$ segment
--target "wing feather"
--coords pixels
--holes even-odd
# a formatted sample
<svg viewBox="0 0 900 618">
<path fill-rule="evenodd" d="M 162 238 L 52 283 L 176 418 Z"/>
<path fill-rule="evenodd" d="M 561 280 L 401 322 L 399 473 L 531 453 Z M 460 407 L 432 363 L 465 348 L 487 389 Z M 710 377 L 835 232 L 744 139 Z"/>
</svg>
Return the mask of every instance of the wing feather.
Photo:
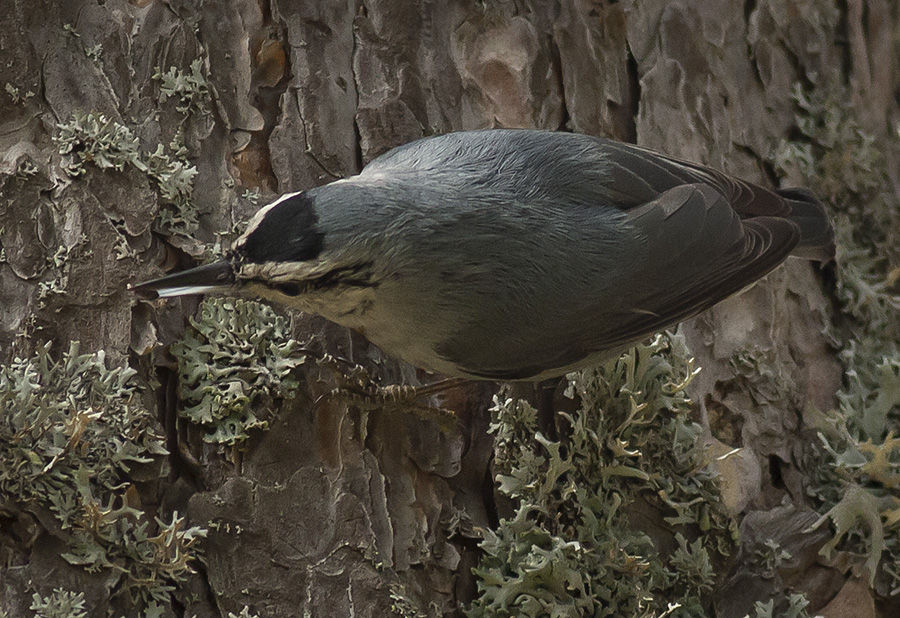
<svg viewBox="0 0 900 618">
<path fill-rule="evenodd" d="M 779 265 L 797 244 L 800 232 L 789 221 L 775 217 L 760 217 L 742 221 L 722 195 L 707 185 L 683 185 L 665 192 L 655 200 L 631 211 L 629 220 L 645 238 L 629 266 L 628 276 L 620 279 L 617 304 L 610 300 L 604 303 L 561 303 L 559 321 L 543 330 L 547 335 L 525 341 L 509 337 L 504 345 L 504 362 L 500 363 L 497 349 L 485 350 L 483 366 L 472 364 L 479 352 L 470 349 L 450 357 L 472 375 L 493 379 L 524 379 L 547 374 L 548 368 L 566 369 L 599 352 L 619 350 L 653 333 L 689 318 L 747 287 Z M 534 350 L 543 350 L 546 356 L 540 358 Z M 523 359 L 536 360 L 524 366 Z M 578 309 L 574 314 L 566 306 Z"/>
<path fill-rule="evenodd" d="M 466 292 L 465 315 L 452 316 L 459 325 L 436 349 L 442 357 L 473 376 L 494 379 L 526 379 L 557 374 L 603 352 L 613 352 L 702 311 L 741 290 L 778 266 L 800 242 L 800 229 L 788 217 L 792 207 L 777 193 L 708 168 L 631 145 L 589 136 L 547 132 L 509 130 L 452 134 L 409 144 L 372 163 L 364 172 L 373 178 L 425 174 L 467 205 L 469 216 L 492 232 L 493 246 L 473 245 L 452 249 L 486 261 L 474 271 Z M 467 244 L 466 230 L 447 235 Z M 498 218 L 518 221 L 509 227 L 492 218 L 495 210 Z M 445 294 L 454 294 L 457 288 L 444 288 Z M 502 302 L 491 301 L 497 295 L 505 295 Z"/>
</svg>

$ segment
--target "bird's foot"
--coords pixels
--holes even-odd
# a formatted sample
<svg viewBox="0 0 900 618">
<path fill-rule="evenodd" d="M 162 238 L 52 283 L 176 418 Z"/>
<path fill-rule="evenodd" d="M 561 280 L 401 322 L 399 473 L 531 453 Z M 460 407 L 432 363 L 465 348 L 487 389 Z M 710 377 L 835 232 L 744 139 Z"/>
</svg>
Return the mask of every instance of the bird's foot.
<svg viewBox="0 0 900 618">
<path fill-rule="evenodd" d="M 319 360 L 319 364 L 329 369 L 336 375 L 340 385 L 319 397 L 317 404 L 323 401 L 341 401 L 365 411 L 380 409 L 407 413 L 426 420 L 431 420 L 446 428 L 452 428 L 459 419 L 453 411 L 419 401 L 421 398 L 439 393 L 466 384 L 466 380 L 459 378 L 448 378 L 424 386 L 396 385 L 378 385 L 364 367 L 342 359 L 327 356 Z"/>
</svg>

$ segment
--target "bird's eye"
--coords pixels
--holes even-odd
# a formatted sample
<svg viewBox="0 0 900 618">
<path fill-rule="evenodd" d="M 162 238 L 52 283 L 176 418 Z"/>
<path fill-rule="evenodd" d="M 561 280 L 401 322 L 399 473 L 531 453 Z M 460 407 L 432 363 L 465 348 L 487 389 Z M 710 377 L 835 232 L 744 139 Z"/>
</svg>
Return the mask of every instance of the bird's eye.
<svg viewBox="0 0 900 618">
<path fill-rule="evenodd" d="M 271 287 L 282 294 L 293 297 L 300 295 L 302 288 L 300 284 L 293 282 L 288 282 L 284 283 L 280 283 L 272 284 Z"/>
</svg>

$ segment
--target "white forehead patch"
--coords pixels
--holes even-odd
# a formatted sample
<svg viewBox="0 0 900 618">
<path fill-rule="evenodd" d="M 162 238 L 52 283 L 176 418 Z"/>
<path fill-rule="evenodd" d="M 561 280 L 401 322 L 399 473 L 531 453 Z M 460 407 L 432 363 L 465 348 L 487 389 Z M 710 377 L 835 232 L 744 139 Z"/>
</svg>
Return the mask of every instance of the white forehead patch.
<svg viewBox="0 0 900 618">
<path fill-rule="evenodd" d="M 247 227 L 240 237 L 235 241 L 234 245 L 237 246 L 243 243 L 246 239 L 259 225 L 267 213 L 273 208 L 279 204 L 295 196 L 299 195 L 302 191 L 287 193 L 282 195 L 272 202 L 263 207 L 256 212 L 248 223 Z"/>
</svg>

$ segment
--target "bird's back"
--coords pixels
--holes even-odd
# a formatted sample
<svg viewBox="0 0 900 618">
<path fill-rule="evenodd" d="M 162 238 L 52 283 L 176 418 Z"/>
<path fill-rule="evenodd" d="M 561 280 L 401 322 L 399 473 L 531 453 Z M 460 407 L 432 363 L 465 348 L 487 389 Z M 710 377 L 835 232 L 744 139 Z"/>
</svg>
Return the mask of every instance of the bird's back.
<svg viewBox="0 0 900 618">
<path fill-rule="evenodd" d="M 456 133 L 410 143 L 375 159 L 353 182 L 372 190 L 372 209 L 389 203 L 384 241 L 391 254 L 390 278 L 377 293 L 372 317 L 381 316 L 364 330 L 379 345 L 428 369 L 495 379 L 527 379 L 559 373 L 607 351 L 611 352 L 700 311 L 743 288 L 777 266 L 803 240 L 800 225 L 791 221 L 791 203 L 776 193 L 698 165 L 685 163 L 635 147 L 579 134 L 509 130 Z M 831 229 L 815 199 L 805 201 L 808 229 Z"/>
</svg>

